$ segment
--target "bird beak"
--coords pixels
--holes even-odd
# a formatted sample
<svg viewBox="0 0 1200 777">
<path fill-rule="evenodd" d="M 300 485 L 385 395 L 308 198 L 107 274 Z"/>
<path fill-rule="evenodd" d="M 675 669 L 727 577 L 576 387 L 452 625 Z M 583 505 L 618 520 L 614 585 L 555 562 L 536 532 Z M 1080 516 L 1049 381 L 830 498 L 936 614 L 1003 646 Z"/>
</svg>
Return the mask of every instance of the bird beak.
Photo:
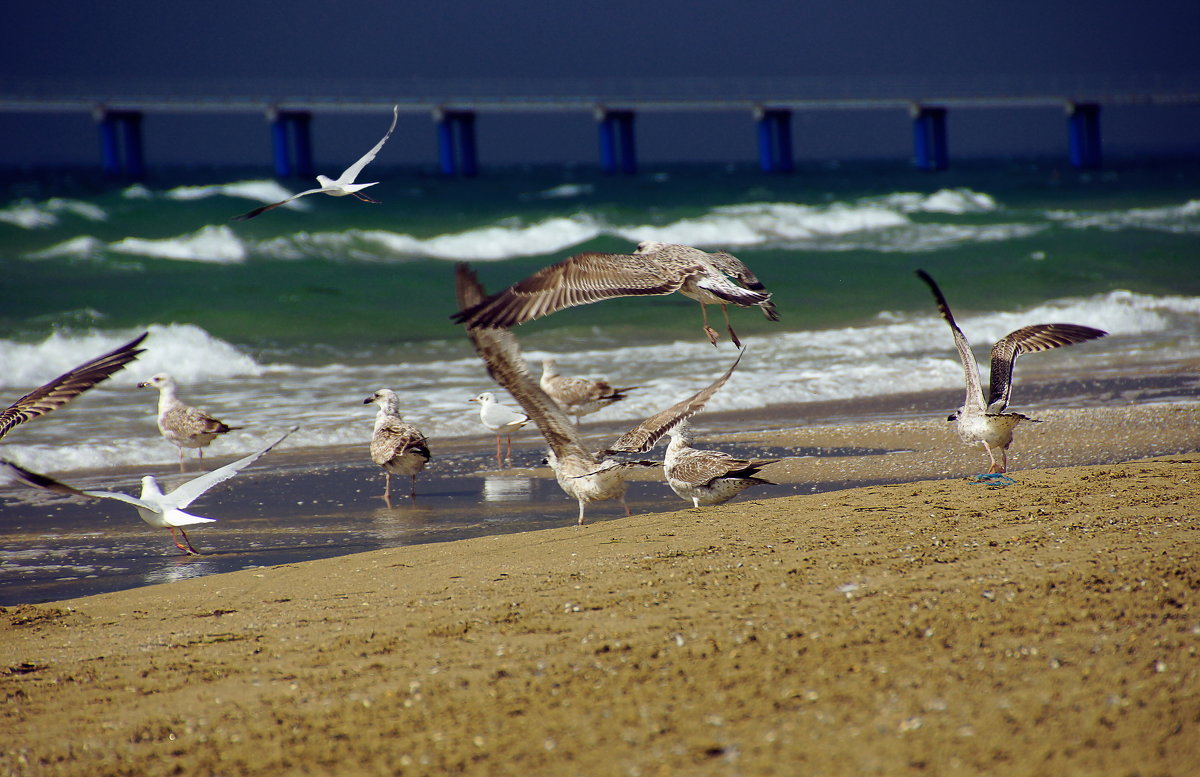
<svg viewBox="0 0 1200 777">
<path fill-rule="evenodd" d="M 472 402 L 477 402 L 480 401 L 476 398 L 471 398 L 467 401 Z"/>
<path fill-rule="evenodd" d="M 364 399 L 362 403 L 363 404 L 371 404 L 373 400 L 371 399 L 373 398 L 369 397 L 365 399 Z"/>
<path fill-rule="evenodd" d="M 137 385 L 138 388 L 142 388 L 149 387 L 151 384 L 147 382 L 139 382 Z"/>
</svg>

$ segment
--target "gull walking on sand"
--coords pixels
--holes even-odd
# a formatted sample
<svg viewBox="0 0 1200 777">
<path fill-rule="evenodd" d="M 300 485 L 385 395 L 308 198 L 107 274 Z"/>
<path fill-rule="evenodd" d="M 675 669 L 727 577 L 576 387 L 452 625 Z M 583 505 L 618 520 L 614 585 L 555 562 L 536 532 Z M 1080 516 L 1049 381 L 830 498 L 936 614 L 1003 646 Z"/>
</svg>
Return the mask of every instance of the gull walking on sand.
<svg viewBox="0 0 1200 777">
<path fill-rule="evenodd" d="M 505 460 L 511 465 L 511 434 L 520 429 L 530 422 L 530 416 L 517 412 L 499 403 L 490 392 L 485 392 L 467 401 L 480 403 L 480 417 L 484 426 L 496 433 L 496 452 L 497 466 L 502 466 L 500 436 L 507 436 L 507 448 Z"/>
<path fill-rule="evenodd" d="M 284 200 L 259 207 L 235 217 L 233 221 L 242 221 L 251 219 L 261 214 L 304 196 L 320 193 L 335 197 L 352 196 L 367 203 L 378 203 L 378 201 L 362 193 L 363 189 L 376 185 L 379 182 L 356 183 L 356 179 L 362 171 L 375 157 L 390 137 L 396 125 L 398 117 L 398 104 L 393 107 L 393 119 L 390 127 L 383 137 L 371 150 L 342 172 L 336 180 L 320 175 L 316 177 L 320 187 L 303 191 Z"/>
<path fill-rule="evenodd" d="M 918 269 L 917 274 L 931 289 L 942 317 L 950 327 L 964 372 L 966 393 L 964 403 L 948 420 L 955 422 L 960 439 L 969 444 L 979 443 L 988 454 L 991 465 L 984 479 L 1002 477 L 1007 471 L 1007 450 L 1013 439 L 1013 429 L 1022 421 L 1038 422 L 1022 414 L 1005 412 L 1011 395 L 1015 362 L 1019 354 L 1038 352 L 1083 342 L 1105 336 L 1106 331 L 1074 324 L 1043 324 L 1027 326 L 1010 333 L 995 343 L 991 351 L 991 365 L 989 395 L 985 398 L 982 390 L 977 363 L 966 338 L 956 323 L 940 288 L 928 273 Z M 996 462 L 995 453 L 999 449 L 1001 461 Z"/>
<path fill-rule="evenodd" d="M 776 485 L 770 481 L 756 476 L 762 468 L 779 460 L 752 460 L 738 459 L 724 452 L 691 448 L 694 437 L 689 423 L 681 423 L 668 432 L 671 438 L 663 464 L 664 472 L 668 484 L 677 495 L 692 502 L 694 507 L 724 503 L 755 484 Z"/>
<path fill-rule="evenodd" d="M 477 352 L 485 362 L 492 378 L 512 395 L 535 423 L 549 446 L 548 461 L 561 488 L 579 503 L 577 525 L 584 524 L 586 504 L 617 498 L 628 516 L 631 512 L 625 502 L 626 478 L 633 468 L 659 467 L 659 462 L 618 460 L 610 457 L 614 453 L 639 453 L 648 450 L 674 426 L 699 411 L 732 374 L 742 356 L 720 377 L 704 389 L 647 419 L 603 451 L 592 451 L 584 447 L 577 428 L 554 400 L 544 392 L 530 374 L 515 338 L 507 328 L 468 328 L 467 333 Z M 459 306 L 464 309 L 483 299 L 485 294 L 474 273 L 464 264 L 459 264 L 456 275 L 456 288 Z"/>
<path fill-rule="evenodd" d="M 111 351 L 74 368 L 23 396 L 0 413 L 0 438 L 4 437 L 12 428 L 48 413 L 63 406 L 134 361 L 145 350 L 137 348 L 148 334 L 144 333 L 138 337 Z M 63 493 L 80 493 L 74 489 L 48 477 L 28 470 L 0 457 L 0 483 L 15 481 Z"/>
<path fill-rule="evenodd" d="M 149 380 L 137 384 L 139 388 L 155 387 L 160 392 L 158 408 L 157 424 L 163 437 L 179 448 L 180 471 L 184 471 L 184 448 L 194 448 L 198 450 L 199 458 L 203 459 L 203 449 L 218 436 L 240 428 L 229 426 L 199 409 L 188 405 L 177 398 L 177 383 L 169 374 L 159 373 Z"/>
<path fill-rule="evenodd" d="M 541 387 L 567 414 L 575 416 L 577 427 L 581 422 L 581 417 L 598 411 L 627 397 L 625 393 L 640 387 L 614 388 L 606 381 L 564 376 L 559 373 L 556 362 L 553 358 L 544 358 L 543 363 L 543 370 L 539 383 Z"/>
<path fill-rule="evenodd" d="M 707 304 L 720 305 L 732 342 L 740 349 L 741 343 L 729 322 L 727 305 L 758 306 L 769 321 L 779 321 L 770 293 L 744 263 L 727 252 L 708 253 L 690 246 L 647 241 L 639 244 L 634 254 L 582 253 L 545 268 L 503 290 L 459 311 L 451 318 L 470 327 L 511 327 L 566 308 L 624 296 L 665 295 L 678 291 L 701 304 L 704 331 L 711 343 L 716 344 L 719 334 L 708 325 Z"/>
<path fill-rule="evenodd" d="M 223 481 L 228 480 L 279 444 L 299 427 L 294 427 L 276 441 L 254 453 L 184 483 L 168 493 L 164 494 L 153 476 L 142 477 L 142 489 L 140 497 L 134 497 L 120 492 L 100 491 L 81 491 L 84 496 L 117 500 L 133 505 L 144 522 L 156 528 L 168 528 L 177 547 L 190 555 L 198 555 L 182 527 L 211 522 L 216 520 L 187 513 L 183 510 L 204 493 Z M 175 533 L 177 527 L 186 545 L 181 544 Z"/>
<path fill-rule="evenodd" d="M 371 459 L 385 471 L 385 489 L 383 498 L 387 506 L 391 508 L 390 491 L 390 482 L 393 474 L 411 476 L 410 499 L 415 499 L 415 489 L 416 475 L 423 470 L 431 457 L 426 437 L 414 426 L 404 421 L 399 412 L 398 398 L 392 390 L 380 389 L 364 400 L 362 404 L 374 404 L 378 406 L 370 448 Z"/>
</svg>

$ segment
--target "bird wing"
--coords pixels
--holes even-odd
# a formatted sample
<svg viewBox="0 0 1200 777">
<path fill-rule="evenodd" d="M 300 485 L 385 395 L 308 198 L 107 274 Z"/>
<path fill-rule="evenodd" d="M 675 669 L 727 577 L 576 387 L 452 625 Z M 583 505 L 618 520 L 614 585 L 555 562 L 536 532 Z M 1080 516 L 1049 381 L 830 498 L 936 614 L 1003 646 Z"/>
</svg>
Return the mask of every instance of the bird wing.
<svg viewBox="0 0 1200 777">
<path fill-rule="evenodd" d="M 137 358 L 145 350 L 136 348 L 149 333 L 144 333 L 133 340 L 109 352 L 63 374 L 22 397 L 0 413 L 0 437 L 4 436 L 10 429 L 22 423 L 50 412 L 66 404 L 85 391 L 106 379 Z"/>
<path fill-rule="evenodd" d="M 284 200 L 255 208 L 247 212 L 234 217 L 230 220 L 237 221 L 243 221 L 251 219 L 263 213 L 288 203 L 301 197 L 311 194 L 319 193 L 333 190 L 323 187 L 306 190 L 291 196 Z"/>
<path fill-rule="evenodd" d="M 916 270 L 917 274 L 929 287 L 933 293 L 940 312 L 951 328 L 958 353 L 963 367 L 966 389 L 966 406 L 983 411 L 984 404 L 977 363 L 967 340 L 955 321 L 948 305 L 939 287 L 929 274 L 922 270 Z"/>
<path fill-rule="evenodd" d="M 33 472 L 5 459 L 0 459 L 0 484 L 7 484 L 13 482 L 20 482 L 27 485 L 65 494 L 79 495 L 81 496 L 86 493 L 41 474 Z"/>
<path fill-rule="evenodd" d="M 233 477 L 240 471 L 264 455 L 299 428 L 293 427 L 274 442 L 256 452 L 189 481 L 181 485 L 164 496 L 164 501 L 168 503 L 170 508 L 182 510 L 206 491 L 218 484 Z"/>
<path fill-rule="evenodd" d="M 353 164 L 344 170 L 335 182 L 339 184 L 351 184 L 355 182 L 357 177 L 366 165 L 372 161 L 390 137 L 396 125 L 398 118 L 398 105 L 394 105 L 393 112 L 393 120 L 388 130 L 379 142 L 368 152 Z"/>
<path fill-rule="evenodd" d="M 707 402 L 729 380 L 744 354 L 744 348 L 733 364 L 725 373 L 704 389 L 641 422 L 638 426 L 626 433 L 600 454 L 605 455 L 616 452 L 639 453 L 650 450 L 669 430 L 701 410 Z"/>
<path fill-rule="evenodd" d="M 1019 354 L 1044 351 L 1063 346 L 1071 345 L 1105 336 L 1108 332 L 1090 327 L 1071 324 L 1041 324 L 1024 327 L 1013 332 L 996 342 L 991 351 L 991 365 L 989 395 L 987 411 L 991 413 L 1003 412 L 1008 404 L 1012 388 L 1012 373 Z"/>
<path fill-rule="evenodd" d="M 373 436 L 370 448 L 373 461 L 381 465 L 395 457 L 410 452 L 416 453 L 428 459 L 430 455 L 426 437 L 413 426 L 395 418 L 390 418 L 387 423 L 377 429 Z"/>
<path fill-rule="evenodd" d="M 557 457 L 561 459 L 572 454 L 590 458 L 590 454 L 584 449 L 573 424 L 557 403 L 546 394 L 530 374 L 515 338 L 507 328 L 468 328 L 467 333 L 476 351 L 486 364 L 489 375 L 519 403 L 527 416 L 532 419 Z M 456 293 L 460 309 L 466 309 L 484 299 L 485 292 L 476 275 L 465 262 L 456 266 Z"/>
<path fill-rule="evenodd" d="M 576 255 L 541 270 L 505 289 L 459 311 L 451 318 L 470 327 L 509 327 L 542 317 L 566 308 L 624 296 L 661 295 L 672 293 L 680 288 L 685 276 L 645 255 L 604 254 L 588 252 Z"/>
<path fill-rule="evenodd" d="M 158 512 L 162 512 L 162 506 L 150 503 L 136 497 L 119 492 L 101 491 L 97 491 L 87 490 L 80 493 L 90 497 L 112 499 L 128 503 L 136 507 Z"/>
</svg>

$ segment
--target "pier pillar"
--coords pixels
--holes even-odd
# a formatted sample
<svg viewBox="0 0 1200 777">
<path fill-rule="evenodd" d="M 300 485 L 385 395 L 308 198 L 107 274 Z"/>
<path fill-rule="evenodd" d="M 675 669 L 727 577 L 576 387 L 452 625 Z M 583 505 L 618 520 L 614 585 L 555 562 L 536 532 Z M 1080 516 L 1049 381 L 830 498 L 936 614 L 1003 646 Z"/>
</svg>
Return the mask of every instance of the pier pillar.
<svg viewBox="0 0 1200 777">
<path fill-rule="evenodd" d="M 757 126 L 758 146 L 760 167 L 764 173 L 790 173 L 794 171 L 791 131 L 791 111 L 780 109 L 768 109 L 760 108 L 755 111 L 755 118 Z"/>
<path fill-rule="evenodd" d="M 948 169 L 948 152 L 946 122 L 947 113 L 946 108 L 916 105 L 911 110 L 914 123 L 914 164 L 918 169 L 933 171 Z"/>
<path fill-rule="evenodd" d="M 468 178 L 478 175 L 478 160 L 476 140 L 476 114 L 471 111 L 453 111 L 439 110 L 434 113 L 438 143 L 439 168 L 442 174 L 452 176 L 460 173 Z"/>
<path fill-rule="evenodd" d="M 1072 102 L 1067 104 L 1069 147 L 1071 165 L 1078 169 L 1100 169 L 1102 161 L 1100 123 L 1100 105 L 1096 103 L 1076 103 Z"/>
<path fill-rule="evenodd" d="M 594 114 L 598 123 L 600 162 L 602 172 L 609 174 L 621 173 L 631 175 L 637 173 L 636 140 L 634 125 L 635 113 L 629 110 L 612 110 L 597 108 Z"/>
<path fill-rule="evenodd" d="M 312 177 L 314 173 L 311 136 L 311 113 L 304 111 L 289 111 L 274 109 L 268 113 L 271 129 L 274 167 L 276 176 L 282 178 L 295 177 Z"/>
<path fill-rule="evenodd" d="M 144 154 L 141 131 L 143 114 L 138 111 L 111 111 L 100 107 L 93 112 L 98 126 L 100 138 L 102 169 L 106 175 L 140 180 L 145 174 Z"/>
</svg>

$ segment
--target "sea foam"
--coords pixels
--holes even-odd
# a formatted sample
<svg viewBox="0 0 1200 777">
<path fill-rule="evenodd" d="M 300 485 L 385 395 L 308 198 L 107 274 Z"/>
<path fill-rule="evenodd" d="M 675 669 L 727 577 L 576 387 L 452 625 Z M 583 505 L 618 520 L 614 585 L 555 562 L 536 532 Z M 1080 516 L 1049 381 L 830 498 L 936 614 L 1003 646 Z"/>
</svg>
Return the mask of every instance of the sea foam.
<svg viewBox="0 0 1200 777">
<path fill-rule="evenodd" d="M 251 180 L 229 183 L 199 186 L 181 186 L 166 191 L 163 196 L 169 199 L 188 201 L 208 198 L 215 196 L 224 196 L 248 199 L 264 203 L 271 203 L 284 200 L 295 194 L 272 180 Z M 284 207 L 302 210 L 306 208 L 306 204 L 299 200 L 287 203 Z"/>
<path fill-rule="evenodd" d="M 55 197 L 39 203 L 26 199 L 0 211 L 0 221 L 12 224 L 27 229 L 47 228 L 61 223 L 60 215 L 69 214 L 94 222 L 107 220 L 107 212 L 95 204 L 80 200 Z"/>
<path fill-rule="evenodd" d="M 241 239 L 227 226 L 210 226 L 203 227 L 193 233 L 170 238 L 152 239 L 128 237 L 110 244 L 109 248 L 113 251 L 130 254 L 165 259 L 219 263 L 234 263 L 246 261 L 247 249 Z"/>
</svg>

